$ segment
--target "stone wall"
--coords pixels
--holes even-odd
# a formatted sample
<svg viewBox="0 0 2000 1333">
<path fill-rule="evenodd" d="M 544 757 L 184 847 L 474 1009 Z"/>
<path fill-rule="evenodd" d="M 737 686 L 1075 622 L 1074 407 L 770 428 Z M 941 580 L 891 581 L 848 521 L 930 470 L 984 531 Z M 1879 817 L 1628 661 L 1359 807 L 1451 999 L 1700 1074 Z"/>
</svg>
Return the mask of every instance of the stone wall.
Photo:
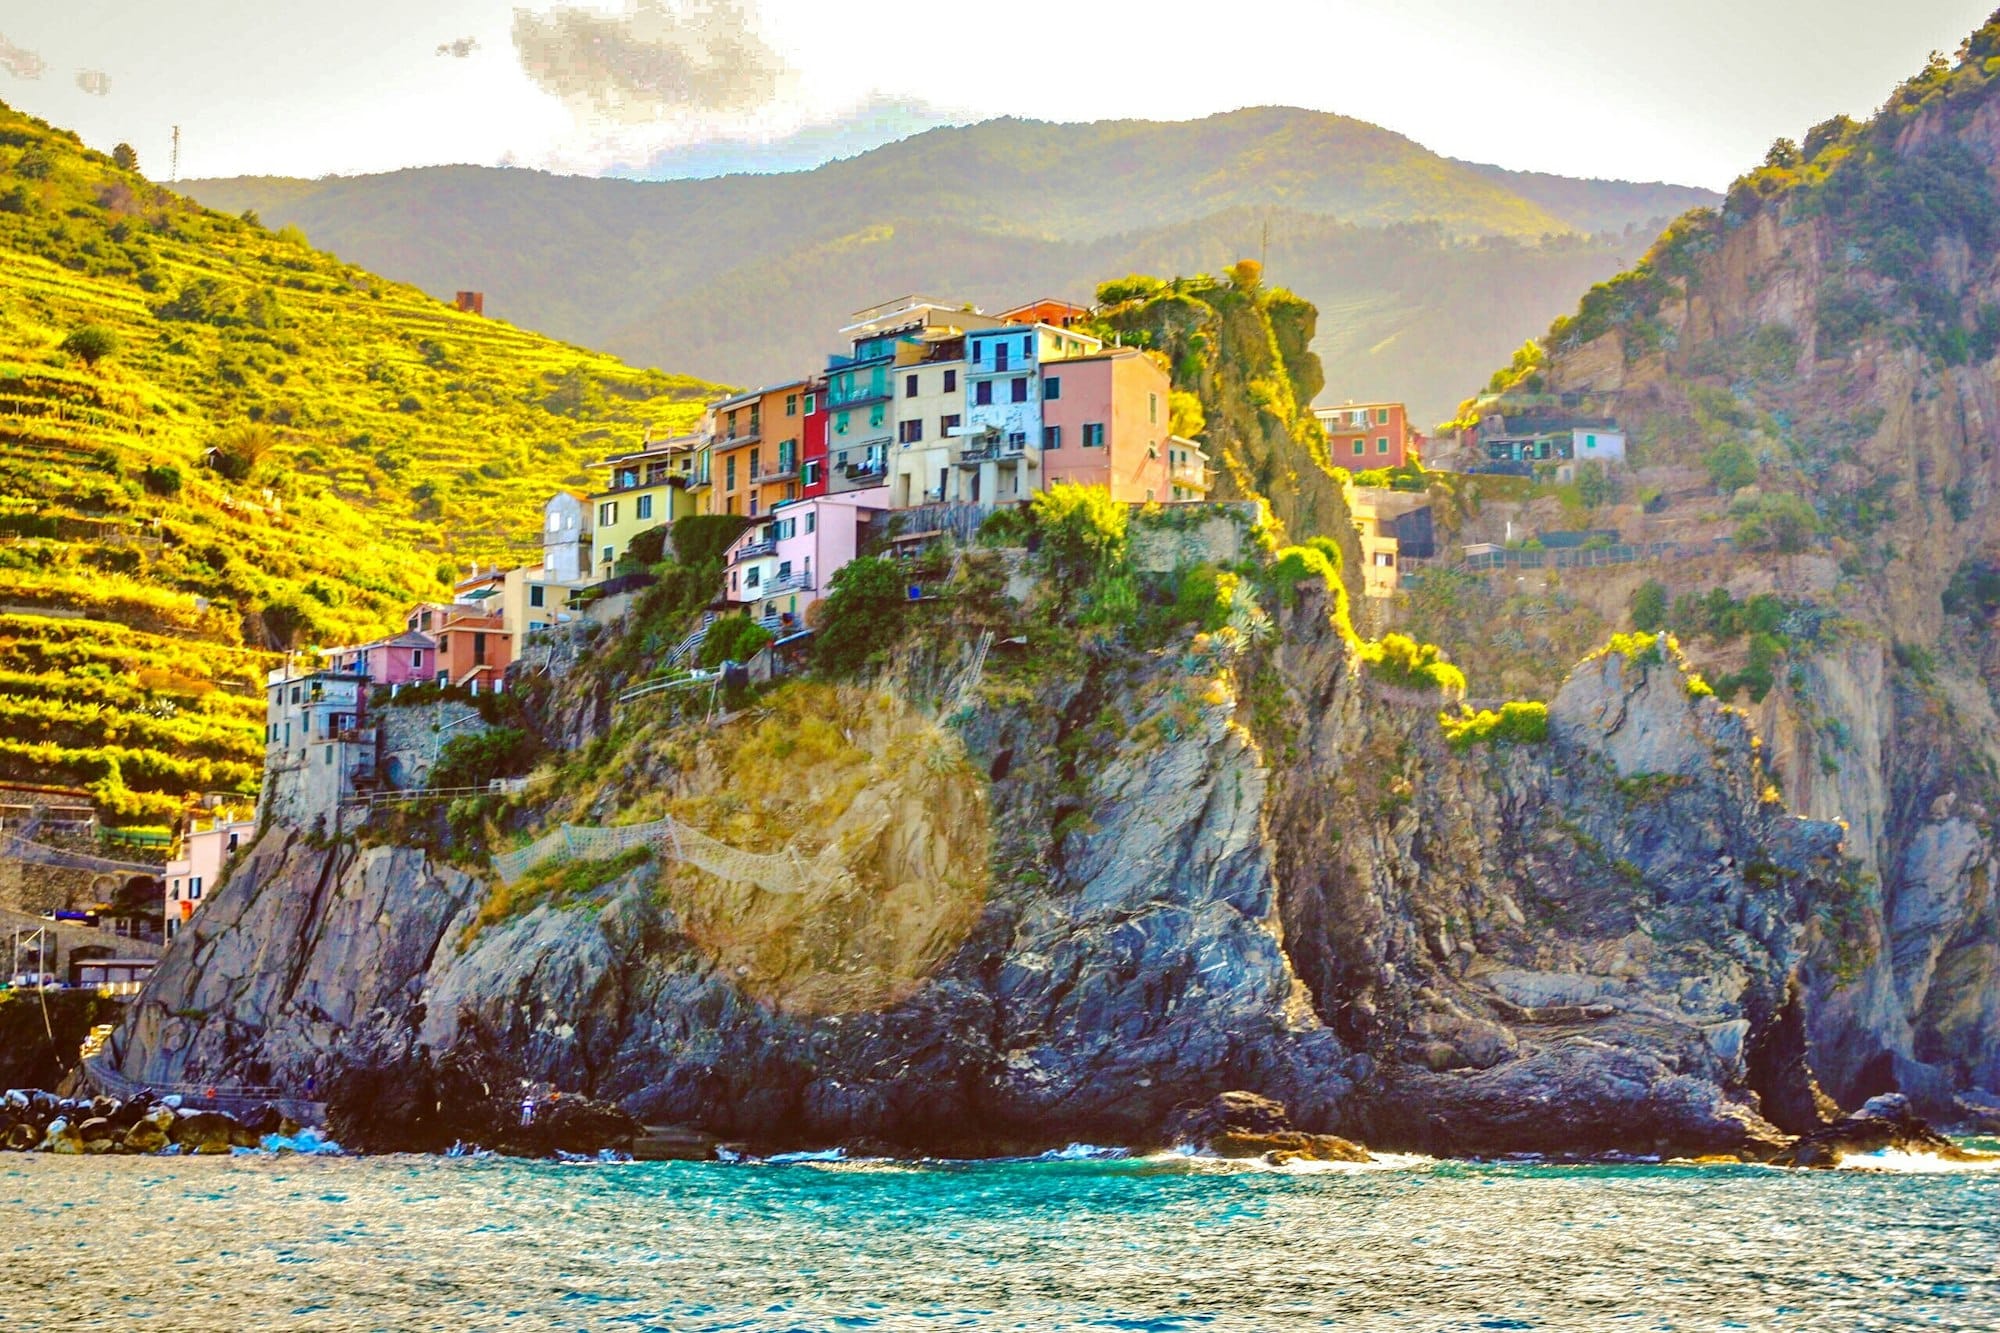
<svg viewBox="0 0 2000 1333">
<path fill-rule="evenodd" d="M 1136 517 L 1129 531 L 1133 566 L 1141 572 L 1162 573 L 1197 564 L 1233 565 L 1243 559 L 1249 546 L 1249 535 L 1258 521 L 1255 504 L 1241 503 L 1169 506 L 1158 518 Z"/>
<path fill-rule="evenodd" d="M 378 768 L 384 787 L 407 790 L 423 787 L 442 747 L 459 735 L 476 734 L 489 728 L 474 707 L 454 700 L 408 706 L 390 705 L 377 708 L 370 717 L 379 738 Z"/>
</svg>

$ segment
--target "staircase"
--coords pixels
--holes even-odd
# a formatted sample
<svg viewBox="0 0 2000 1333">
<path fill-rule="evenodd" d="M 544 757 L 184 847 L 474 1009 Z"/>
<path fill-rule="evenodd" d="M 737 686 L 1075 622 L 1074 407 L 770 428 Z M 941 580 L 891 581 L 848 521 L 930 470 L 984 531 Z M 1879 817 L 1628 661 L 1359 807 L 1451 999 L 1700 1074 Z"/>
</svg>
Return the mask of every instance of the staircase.
<svg viewBox="0 0 2000 1333">
<path fill-rule="evenodd" d="M 700 624 L 672 649 L 666 660 L 666 666 L 670 668 L 678 665 L 700 647 L 717 618 L 716 613 L 710 611 L 704 613 Z"/>
</svg>

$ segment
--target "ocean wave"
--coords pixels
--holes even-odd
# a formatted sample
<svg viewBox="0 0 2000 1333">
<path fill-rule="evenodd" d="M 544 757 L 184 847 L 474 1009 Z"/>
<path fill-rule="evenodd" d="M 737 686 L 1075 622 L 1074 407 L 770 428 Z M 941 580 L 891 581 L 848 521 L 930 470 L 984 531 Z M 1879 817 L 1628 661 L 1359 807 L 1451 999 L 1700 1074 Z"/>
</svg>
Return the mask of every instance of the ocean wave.
<svg viewBox="0 0 2000 1333">
<path fill-rule="evenodd" d="M 1971 1161 L 1956 1161 L 1930 1154 L 1914 1153 L 1886 1149 L 1872 1153 L 1843 1155 L 1836 1166 L 1841 1170 L 1909 1174 L 1952 1174 L 2000 1172 L 2000 1157 Z"/>
<path fill-rule="evenodd" d="M 1224 1158 L 1184 1148 L 1149 1155 L 1139 1160 L 1152 1165 L 1180 1165 L 1192 1170 L 1222 1174 L 1248 1172 L 1293 1175 L 1354 1174 L 1425 1169 L 1437 1165 L 1437 1159 L 1419 1154 L 1373 1153 L 1373 1160 L 1365 1162 L 1321 1161 L 1296 1158 L 1274 1163 L 1261 1158 Z"/>
</svg>

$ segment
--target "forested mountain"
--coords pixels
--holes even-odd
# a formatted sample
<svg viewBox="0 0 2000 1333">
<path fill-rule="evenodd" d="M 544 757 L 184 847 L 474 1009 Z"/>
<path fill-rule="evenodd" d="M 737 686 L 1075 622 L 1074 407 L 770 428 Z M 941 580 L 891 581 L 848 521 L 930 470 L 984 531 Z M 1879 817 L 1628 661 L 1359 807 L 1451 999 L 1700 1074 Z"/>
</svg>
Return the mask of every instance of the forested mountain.
<svg viewBox="0 0 2000 1333">
<path fill-rule="evenodd" d="M 535 539 L 541 502 L 614 442 L 687 425 L 714 386 L 644 370 L 456 310 L 308 247 L 302 235 L 208 212 L 44 123 L 0 106 L 0 778 L 88 786 L 111 817 L 155 821 L 175 813 L 188 793 L 254 789 L 262 759 L 262 673 L 287 646 L 338 642 L 385 629 L 408 600 L 444 589 L 469 561 L 496 559 Z"/>
<path fill-rule="evenodd" d="M 1217 271 L 1237 258 L 1267 254 L 1269 273 L 1325 311 L 1319 350 L 1333 395 L 1407 397 L 1422 419 L 1443 415 L 1465 381 L 1542 328 L 1579 290 L 1634 259 L 1665 219 L 1714 196 L 1688 187 L 1566 180 L 1452 162 L 1395 133 L 1339 116 L 1259 107 L 1185 123 L 1126 121 L 1065 125 L 1009 119 L 938 129 L 808 172 L 645 183 L 466 166 L 309 181 L 263 178 L 189 182 L 186 189 L 215 208 L 301 226 L 315 242 L 444 297 L 461 287 L 484 290 L 490 309 L 526 326 L 609 349 L 633 361 L 683 368 L 733 382 L 762 382 L 816 363 L 848 312 L 907 290 L 930 291 L 995 306 L 1037 294 L 1084 294 L 1107 273 Z"/>
</svg>

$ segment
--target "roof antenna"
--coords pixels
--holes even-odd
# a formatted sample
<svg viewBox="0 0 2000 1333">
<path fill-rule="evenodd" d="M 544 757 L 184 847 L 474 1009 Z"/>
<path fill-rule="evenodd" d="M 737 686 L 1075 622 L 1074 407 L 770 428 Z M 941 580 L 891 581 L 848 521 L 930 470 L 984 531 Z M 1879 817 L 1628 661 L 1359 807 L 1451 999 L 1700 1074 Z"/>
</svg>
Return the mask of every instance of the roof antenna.
<svg viewBox="0 0 2000 1333">
<path fill-rule="evenodd" d="M 172 143 L 170 173 L 170 185 L 178 182 L 178 165 L 180 153 L 181 127 L 177 124 L 172 127 Z"/>
</svg>

